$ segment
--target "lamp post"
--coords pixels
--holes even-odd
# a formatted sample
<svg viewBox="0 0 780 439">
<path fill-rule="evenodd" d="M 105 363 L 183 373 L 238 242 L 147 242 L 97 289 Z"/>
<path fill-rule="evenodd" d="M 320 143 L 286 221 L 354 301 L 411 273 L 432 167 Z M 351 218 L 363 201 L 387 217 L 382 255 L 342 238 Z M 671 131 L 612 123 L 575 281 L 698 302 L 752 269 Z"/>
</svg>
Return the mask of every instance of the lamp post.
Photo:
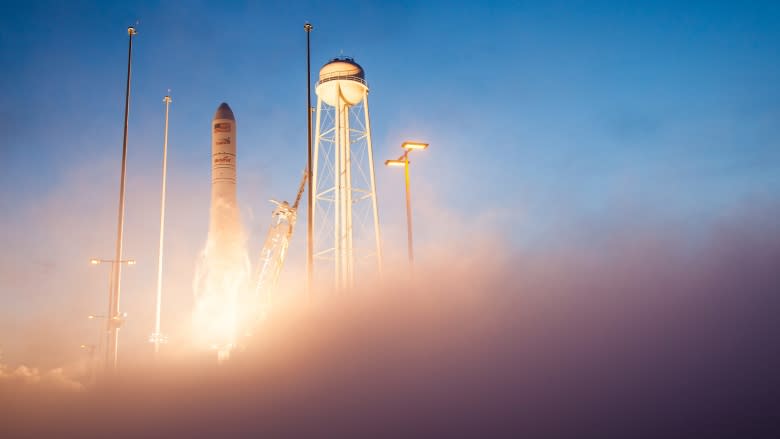
<svg viewBox="0 0 780 439">
<path fill-rule="evenodd" d="M 128 38 L 127 76 L 124 115 L 124 125 L 119 193 L 119 201 L 117 217 L 117 231 L 115 256 L 112 271 L 111 291 L 109 296 L 108 319 L 107 328 L 108 332 L 106 354 L 106 367 L 110 370 L 115 370 L 118 357 L 118 330 L 121 325 L 115 322 L 120 319 L 118 311 L 120 296 L 121 268 L 123 237 L 125 205 L 126 166 L 128 142 L 128 125 L 130 102 L 131 69 L 133 36 L 138 34 L 134 26 L 127 27 Z"/>
<path fill-rule="evenodd" d="M 307 229 L 306 252 L 306 292 L 310 296 L 313 286 L 313 251 L 314 247 L 313 238 L 313 203 L 314 197 L 313 193 L 314 185 L 313 181 L 312 158 L 312 117 L 311 94 L 311 67 L 310 34 L 314 27 L 309 22 L 305 22 L 304 27 L 306 33 L 307 49 L 307 165 L 306 178 L 308 179 L 307 202 Z"/>
<path fill-rule="evenodd" d="M 160 229 L 158 255 L 158 269 L 155 314 L 155 331 L 150 337 L 149 341 L 154 344 L 155 356 L 159 353 L 160 344 L 167 340 L 161 332 L 161 312 L 162 290 L 163 256 L 164 233 L 165 217 L 166 190 L 167 170 L 167 157 L 168 137 L 169 115 L 169 106 L 172 101 L 169 89 L 169 94 L 164 97 L 163 101 L 166 107 L 165 114 L 165 123 L 163 153 L 162 170 L 161 205 L 160 218 Z"/>
<path fill-rule="evenodd" d="M 405 175 L 406 208 L 407 226 L 407 235 L 408 255 L 410 274 L 413 273 L 413 233 L 412 218 L 411 203 L 409 161 L 408 155 L 411 150 L 423 150 L 430 146 L 426 143 L 420 142 L 410 142 L 406 141 L 400 146 L 405 150 L 402 156 L 395 160 L 388 160 L 385 162 L 386 166 L 395 167 L 404 167 Z"/>
</svg>

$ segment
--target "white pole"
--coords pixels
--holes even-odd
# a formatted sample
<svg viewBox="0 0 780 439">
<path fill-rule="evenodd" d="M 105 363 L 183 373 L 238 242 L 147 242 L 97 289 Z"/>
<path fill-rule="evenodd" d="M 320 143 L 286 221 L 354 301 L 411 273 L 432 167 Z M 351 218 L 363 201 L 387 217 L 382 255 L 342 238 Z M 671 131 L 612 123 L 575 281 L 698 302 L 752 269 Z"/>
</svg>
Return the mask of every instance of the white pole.
<svg viewBox="0 0 780 439">
<path fill-rule="evenodd" d="M 345 239 L 346 277 L 346 288 L 351 289 L 354 285 L 354 274 L 353 229 L 352 204 L 351 156 L 351 135 L 349 119 L 350 119 L 350 105 L 345 105 L 344 110 L 344 133 L 345 155 L 345 201 L 346 217 L 345 230 L 346 234 Z"/>
<path fill-rule="evenodd" d="M 366 91 L 363 103 L 364 110 L 368 157 L 370 173 L 371 197 L 374 225 L 378 273 L 381 278 L 382 275 L 382 256 L 380 230 L 378 214 L 377 199 L 373 153 L 368 103 L 368 91 Z"/>
<path fill-rule="evenodd" d="M 341 159 L 342 153 L 341 128 L 342 116 L 340 108 L 341 102 L 338 94 L 335 101 L 334 124 L 334 202 L 333 207 L 335 212 L 334 227 L 334 267 L 335 271 L 334 284 L 336 290 L 339 290 L 343 284 L 342 279 L 341 222 L 343 217 L 342 208 L 342 172 Z M 339 93 L 338 87 L 335 92 Z"/>
<path fill-rule="evenodd" d="M 160 217 L 160 230 L 158 256 L 158 270 L 156 300 L 155 331 L 154 336 L 155 354 L 159 353 L 159 348 L 161 340 L 161 310 L 162 288 L 163 255 L 164 233 L 165 205 L 166 197 L 167 163 L 167 151 L 168 137 L 169 115 L 169 106 L 172 101 L 170 95 L 166 95 L 163 101 L 166 106 L 165 121 L 164 144 L 163 151 L 162 174 L 161 206 Z"/>
<path fill-rule="evenodd" d="M 313 161 L 312 174 L 308 176 L 310 183 L 312 197 L 311 204 L 311 209 L 308 213 L 311 218 L 312 226 L 313 230 L 316 230 L 317 219 L 316 215 L 317 203 L 317 198 L 319 194 L 319 188 L 318 184 L 319 174 L 318 166 L 320 145 L 321 145 L 321 123 L 322 101 L 318 94 L 317 99 L 316 121 L 315 138 L 314 137 L 315 144 L 313 152 Z M 312 256 L 316 249 L 314 248 L 313 233 L 312 236 Z M 314 266 L 312 257 L 312 262 L 311 269 L 313 278 Z M 309 292 L 313 291 L 313 283 L 309 291 Z"/>
<path fill-rule="evenodd" d="M 341 207 L 340 232 L 341 284 L 341 290 L 345 289 L 349 287 L 348 272 L 349 274 L 348 247 L 348 233 L 349 221 L 348 217 L 350 210 L 348 193 L 350 189 L 348 185 L 348 161 L 349 149 L 347 125 L 348 113 L 348 106 L 340 96 L 339 98 L 339 106 L 340 124 L 339 128 L 340 158 L 340 203 Z"/>
</svg>

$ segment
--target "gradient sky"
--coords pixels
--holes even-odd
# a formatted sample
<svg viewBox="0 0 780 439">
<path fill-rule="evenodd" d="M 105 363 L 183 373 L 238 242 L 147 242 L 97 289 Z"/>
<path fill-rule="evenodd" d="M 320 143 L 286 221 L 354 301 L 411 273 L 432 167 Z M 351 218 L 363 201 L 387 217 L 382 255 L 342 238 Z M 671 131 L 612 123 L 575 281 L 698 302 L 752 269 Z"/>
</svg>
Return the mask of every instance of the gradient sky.
<svg viewBox="0 0 780 439">
<path fill-rule="evenodd" d="M 412 180 L 420 246 L 451 238 L 438 232 L 444 222 L 471 221 L 498 231 L 510 246 L 533 252 L 574 239 L 598 240 L 616 228 L 629 228 L 648 220 L 696 230 L 727 213 L 780 194 L 780 5 L 776 2 L 490 2 L 294 2 L 186 2 L 129 2 L 16 2 L 4 5 L 0 23 L 0 213 L 1 237 L 0 322 L 0 345 L 13 344 L 1 332 L 35 311 L 86 313 L 105 308 L 105 274 L 85 265 L 89 257 L 112 255 L 121 142 L 128 25 L 140 21 L 135 41 L 129 143 L 126 254 L 143 262 L 134 276 L 127 275 L 127 291 L 145 291 L 154 281 L 164 94 L 172 89 L 169 167 L 171 253 L 192 256 L 169 264 L 190 278 L 196 252 L 205 241 L 210 177 L 210 120 L 220 101 L 230 103 L 238 122 L 239 202 L 256 250 L 271 216 L 268 198 L 293 198 L 305 161 L 305 21 L 312 21 L 313 69 L 341 54 L 353 57 L 367 70 L 376 161 L 397 157 L 403 139 L 427 140 L 432 147 L 413 158 Z M 377 169 L 381 222 L 391 243 L 404 232 L 402 174 L 383 167 Z M 58 284 L 94 291 L 75 303 Z M 303 241 L 300 232 L 293 243 L 292 264 L 302 261 Z M 129 306 L 150 308 L 148 299 Z"/>
</svg>

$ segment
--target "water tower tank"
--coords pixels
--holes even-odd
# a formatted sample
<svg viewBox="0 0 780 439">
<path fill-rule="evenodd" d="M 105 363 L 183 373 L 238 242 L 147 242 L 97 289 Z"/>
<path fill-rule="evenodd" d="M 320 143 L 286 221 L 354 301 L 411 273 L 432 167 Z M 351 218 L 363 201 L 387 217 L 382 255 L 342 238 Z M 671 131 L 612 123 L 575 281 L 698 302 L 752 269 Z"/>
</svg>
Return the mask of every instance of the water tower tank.
<svg viewBox="0 0 780 439">
<path fill-rule="evenodd" d="M 312 225 L 317 236 L 312 240 L 314 257 L 317 261 L 315 270 L 321 274 L 333 271 L 325 277 L 318 276 L 324 281 L 321 285 L 331 285 L 339 290 L 354 288 L 355 273 L 359 278 L 370 270 L 377 274 L 381 271 L 381 248 L 368 101 L 368 88 L 365 81 L 365 70 L 351 58 L 338 56 L 321 67 L 316 87 L 317 103 L 311 182 L 313 187 L 311 210 Z M 375 258 L 375 271 L 372 262 Z"/>
<path fill-rule="evenodd" d="M 319 80 L 316 87 L 316 94 L 326 103 L 331 106 L 337 106 L 340 95 L 343 102 L 350 106 L 358 104 L 364 97 L 368 89 L 366 85 L 363 68 L 351 58 L 347 57 L 337 57 L 328 62 L 320 69 Z"/>
</svg>

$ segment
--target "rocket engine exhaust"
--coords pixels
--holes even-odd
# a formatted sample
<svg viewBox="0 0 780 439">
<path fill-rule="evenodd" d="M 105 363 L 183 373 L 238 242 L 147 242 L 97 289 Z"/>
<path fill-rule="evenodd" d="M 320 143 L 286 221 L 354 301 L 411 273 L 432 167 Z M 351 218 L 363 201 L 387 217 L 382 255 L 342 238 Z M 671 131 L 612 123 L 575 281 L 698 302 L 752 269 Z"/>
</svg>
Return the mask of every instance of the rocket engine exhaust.
<svg viewBox="0 0 780 439">
<path fill-rule="evenodd" d="M 226 359 L 234 346 L 239 328 L 239 305 L 247 289 L 250 266 L 246 245 L 246 237 L 241 223 L 236 197 L 236 120 L 228 104 L 222 103 L 218 108 L 212 121 L 212 185 L 209 229 L 207 242 L 198 262 L 194 281 L 195 305 L 193 312 L 193 340 L 196 347 L 215 349 L 220 360 Z"/>
</svg>

